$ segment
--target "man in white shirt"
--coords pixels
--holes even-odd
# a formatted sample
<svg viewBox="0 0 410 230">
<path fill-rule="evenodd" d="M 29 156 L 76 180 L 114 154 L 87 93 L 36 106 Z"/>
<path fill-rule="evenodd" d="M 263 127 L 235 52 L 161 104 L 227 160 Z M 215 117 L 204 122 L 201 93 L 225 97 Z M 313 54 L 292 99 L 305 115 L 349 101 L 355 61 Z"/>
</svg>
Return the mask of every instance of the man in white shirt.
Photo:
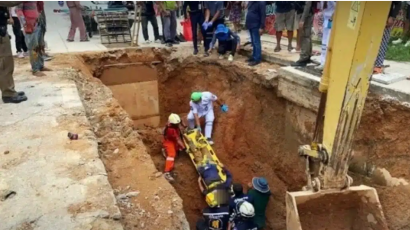
<svg viewBox="0 0 410 230">
<path fill-rule="evenodd" d="M 213 123 L 214 119 L 213 102 L 216 102 L 220 107 L 223 113 L 228 111 L 228 106 L 220 101 L 217 96 L 210 92 L 193 92 L 191 95 L 190 107 L 190 111 L 187 118 L 188 120 L 188 125 L 190 129 L 197 128 L 201 132 L 201 127 L 199 118 L 205 117 L 205 136 L 209 144 L 213 146 L 212 133 Z"/>
</svg>

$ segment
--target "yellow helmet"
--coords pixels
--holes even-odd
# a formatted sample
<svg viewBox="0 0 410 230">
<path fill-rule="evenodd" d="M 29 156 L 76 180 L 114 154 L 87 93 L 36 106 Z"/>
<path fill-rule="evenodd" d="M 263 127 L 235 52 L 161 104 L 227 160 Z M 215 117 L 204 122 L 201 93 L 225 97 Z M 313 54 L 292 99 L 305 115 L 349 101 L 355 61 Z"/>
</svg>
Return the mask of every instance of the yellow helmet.
<svg viewBox="0 0 410 230">
<path fill-rule="evenodd" d="M 180 117 L 176 114 L 172 113 L 172 115 L 171 113 L 168 119 L 168 122 L 171 124 L 179 124 L 181 121 Z"/>
<path fill-rule="evenodd" d="M 214 207 L 218 205 L 218 203 L 215 198 L 215 195 L 212 191 L 210 194 L 209 192 L 206 196 L 206 200 L 207 204 L 211 207 Z"/>
</svg>

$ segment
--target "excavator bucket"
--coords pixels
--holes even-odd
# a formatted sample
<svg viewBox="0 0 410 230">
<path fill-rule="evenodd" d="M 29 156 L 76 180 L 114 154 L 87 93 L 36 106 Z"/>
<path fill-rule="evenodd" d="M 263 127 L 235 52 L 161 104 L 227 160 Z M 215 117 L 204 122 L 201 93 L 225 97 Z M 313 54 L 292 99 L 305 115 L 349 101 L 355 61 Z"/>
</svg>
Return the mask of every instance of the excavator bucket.
<svg viewBox="0 0 410 230">
<path fill-rule="evenodd" d="M 342 191 L 330 190 L 324 190 L 317 192 L 308 191 L 288 192 L 286 196 L 287 222 L 287 230 L 361 230 L 367 229 L 378 230 L 388 230 L 386 220 L 375 188 L 362 185 L 360 186 L 353 186 L 348 189 Z"/>
</svg>

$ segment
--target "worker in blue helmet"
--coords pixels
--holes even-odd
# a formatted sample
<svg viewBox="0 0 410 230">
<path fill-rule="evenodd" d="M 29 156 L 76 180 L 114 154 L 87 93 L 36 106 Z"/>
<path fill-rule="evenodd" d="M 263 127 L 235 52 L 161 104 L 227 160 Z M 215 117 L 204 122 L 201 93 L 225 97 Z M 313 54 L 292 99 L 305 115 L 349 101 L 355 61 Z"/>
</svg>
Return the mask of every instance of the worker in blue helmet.
<svg viewBox="0 0 410 230">
<path fill-rule="evenodd" d="M 223 59 L 225 54 L 230 51 L 230 54 L 228 58 L 229 61 L 233 61 L 235 54 L 240 48 L 240 38 L 236 33 L 232 32 L 229 28 L 222 24 L 219 24 L 216 29 L 212 40 L 210 46 L 210 48 L 209 53 L 214 47 L 217 40 L 218 42 L 218 49 L 219 59 Z"/>
</svg>

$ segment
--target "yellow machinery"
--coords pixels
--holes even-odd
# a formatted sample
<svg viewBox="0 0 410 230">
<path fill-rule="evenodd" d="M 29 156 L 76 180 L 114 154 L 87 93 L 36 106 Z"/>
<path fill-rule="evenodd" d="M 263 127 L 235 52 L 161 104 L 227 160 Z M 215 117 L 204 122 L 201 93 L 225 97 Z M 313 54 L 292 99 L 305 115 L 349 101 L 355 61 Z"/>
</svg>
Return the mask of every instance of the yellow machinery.
<svg viewBox="0 0 410 230">
<path fill-rule="evenodd" d="M 339 222 L 343 227 L 337 229 L 369 229 L 378 230 L 388 229 L 384 215 L 375 189 L 364 185 L 351 187 L 353 180 L 347 174 L 352 153 L 351 148 L 354 134 L 358 126 L 367 94 L 375 60 L 377 55 L 388 16 L 391 2 L 337 2 L 325 68 L 318 91 L 322 92 L 314 136 L 312 144 L 299 147 L 299 154 L 306 158 L 307 185 L 300 192 L 288 192 L 286 196 L 287 216 L 287 230 L 316 229 L 336 229 L 332 226 L 332 222 Z M 344 215 L 329 217 L 335 213 L 344 213 Z M 323 221 L 324 216 L 327 220 Z"/>
<path fill-rule="evenodd" d="M 223 164 L 219 160 L 214 151 L 207 141 L 205 137 L 196 129 L 186 131 L 183 136 L 184 142 L 187 147 L 187 152 L 196 168 L 198 171 L 198 167 L 205 164 L 209 162 L 211 163 L 215 163 L 217 167 L 221 180 L 213 182 L 207 185 L 203 180 L 203 183 L 207 189 L 211 189 L 222 183 L 226 182 L 226 174 L 222 171 Z"/>
</svg>

